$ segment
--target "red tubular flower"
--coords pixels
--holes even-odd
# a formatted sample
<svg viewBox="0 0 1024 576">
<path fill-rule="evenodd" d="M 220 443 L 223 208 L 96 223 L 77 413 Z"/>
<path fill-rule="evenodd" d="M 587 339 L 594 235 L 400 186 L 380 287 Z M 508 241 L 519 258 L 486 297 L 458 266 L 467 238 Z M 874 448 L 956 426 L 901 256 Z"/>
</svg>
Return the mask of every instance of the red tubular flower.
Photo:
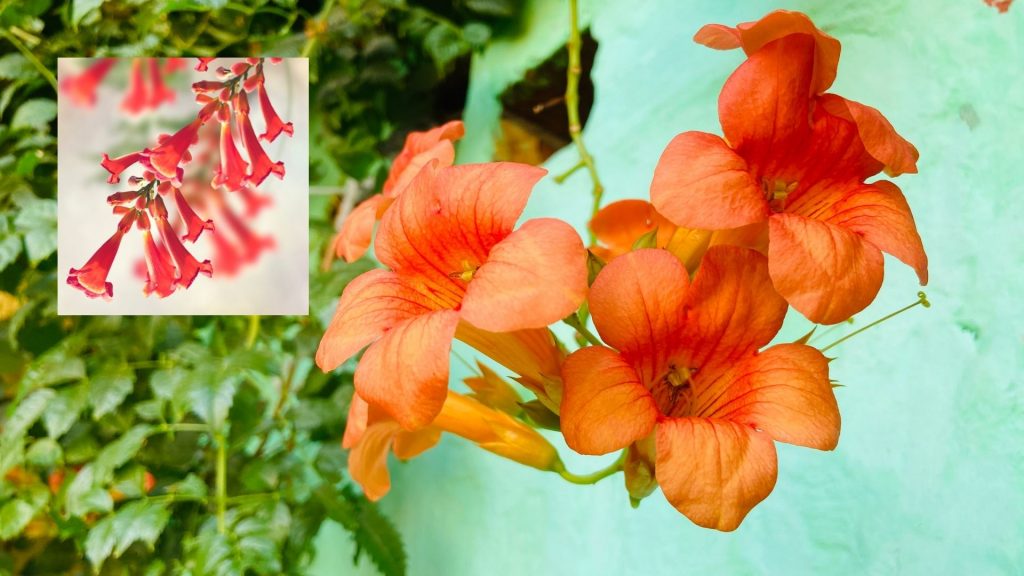
<svg viewBox="0 0 1024 576">
<path fill-rule="evenodd" d="M 163 80 L 158 59 L 149 59 L 151 89 L 148 104 L 150 108 L 155 108 L 166 102 L 173 102 L 175 99 L 175 92 L 167 87 Z"/>
<path fill-rule="evenodd" d="M 245 262 L 251 262 L 256 260 L 262 251 L 274 248 L 275 242 L 272 236 L 259 236 L 244 222 L 232 208 L 222 201 L 220 205 L 220 220 L 224 222 L 231 233 L 240 245 L 237 251 Z"/>
<path fill-rule="evenodd" d="M 147 275 L 144 292 L 147 296 L 154 293 L 161 298 L 167 297 L 177 289 L 176 282 L 176 271 L 170 254 L 165 246 L 156 242 L 149 230 L 145 230 L 143 234 L 145 262 Z"/>
<path fill-rule="evenodd" d="M 371 244 L 373 227 L 390 205 L 397 198 L 424 166 L 433 161 L 442 167 L 452 165 L 455 157 L 454 143 L 464 135 L 463 122 L 455 120 L 425 132 L 412 132 L 407 137 L 402 150 L 395 159 L 380 195 L 373 196 L 356 207 L 344 221 L 334 241 L 335 253 L 347 262 L 353 262 L 362 257 Z"/>
<path fill-rule="evenodd" d="M 81 269 L 70 268 L 66 283 L 84 292 L 89 298 L 111 298 L 113 294 L 113 285 L 106 280 L 124 235 L 129 231 L 136 217 L 136 212 L 132 209 L 124 215 L 119 223 L 116 231 L 94 254 Z"/>
<path fill-rule="evenodd" d="M 237 149 L 230 127 L 230 120 L 221 121 L 220 134 L 220 165 L 216 172 L 212 186 L 222 186 L 231 192 L 240 189 L 246 181 L 248 165 Z"/>
<path fill-rule="evenodd" d="M 295 133 L 291 122 L 286 123 L 279 118 L 271 103 L 261 76 L 257 86 L 257 91 L 261 109 L 263 114 L 266 126 L 266 132 L 259 137 L 271 143 L 278 137 L 280 133 L 284 132 L 291 136 Z"/>
<path fill-rule="evenodd" d="M 792 34 L 766 44 L 739 67 L 727 81 L 719 98 L 719 114 L 725 138 L 698 132 L 681 133 L 669 144 L 658 164 L 651 187 L 651 200 L 657 210 L 677 225 L 708 230 L 754 227 L 752 236 L 766 235 L 771 276 L 776 289 L 798 310 L 814 322 L 830 324 L 845 320 L 871 303 L 882 283 L 883 250 L 914 268 L 922 284 L 927 283 L 927 258 L 907 203 L 898 187 L 886 180 L 866 185 L 865 180 L 885 168 L 890 175 L 916 171 L 917 150 L 899 135 L 877 110 L 830 94 L 811 97 L 816 49 L 815 37 L 805 34 Z"/>
<path fill-rule="evenodd" d="M 150 204 L 150 213 L 154 219 L 163 243 L 172 257 L 179 271 L 177 282 L 182 288 L 189 288 L 199 273 L 208 277 L 212 277 L 212 267 L 209 260 L 199 262 L 183 245 L 174 231 L 167 218 L 168 213 L 162 199 L 157 195 Z"/>
<path fill-rule="evenodd" d="M 263 208 L 268 207 L 273 204 L 273 200 L 271 196 L 258 193 L 250 184 L 242 187 L 238 192 L 245 205 L 246 211 L 246 216 L 251 217 L 257 216 Z"/>
<path fill-rule="evenodd" d="M 285 175 L 285 167 L 283 162 L 273 162 L 262 147 L 249 119 L 249 109 L 248 99 L 245 93 L 238 93 L 235 99 L 235 120 L 241 134 L 242 138 L 250 164 L 250 170 L 246 180 L 253 187 L 257 187 L 272 173 L 279 179 L 283 179 Z"/>
<path fill-rule="evenodd" d="M 182 176 L 180 167 L 191 160 L 189 149 L 198 139 L 199 130 L 221 106 L 220 102 L 214 101 L 204 106 L 200 111 L 196 119 L 181 129 L 173 135 L 161 140 L 156 148 L 143 150 L 142 154 L 146 159 L 149 166 L 164 180 L 169 180 L 176 185 L 180 185 Z"/>
<path fill-rule="evenodd" d="M 214 224 L 212 220 L 202 220 L 195 212 L 184 197 L 179 188 L 173 188 L 173 197 L 179 214 L 186 227 L 187 232 L 182 238 L 191 242 L 195 242 L 201 234 L 203 230 L 214 230 Z"/>
<path fill-rule="evenodd" d="M 108 179 L 108 183 L 118 183 L 120 180 L 120 174 L 130 167 L 144 158 L 144 152 L 136 152 L 112 159 L 104 152 L 101 166 L 107 170 L 110 174 Z"/>
<path fill-rule="evenodd" d="M 593 284 L 589 300 L 595 326 L 611 348 L 597 346 L 581 349 L 568 357 L 562 370 L 565 387 L 561 411 L 562 431 L 569 446 L 583 454 L 602 454 L 622 449 L 655 434 L 655 476 L 669 502 L 698 525 L 725 531 L 735 529 L 752 507 L 769 495 L 776 481 L 777 463 L 773 440 L 831 451 L 838 442 L 841 421 L 828 374 L 828 361 L 817 349 L 801 344 L 782 344 L 760 351 L 780 329 L 788 306 L 771 286 L 766 258 L 753 250 L 728 246 L 710 248 L 691 286 L 688 273 L 679 260 L 663 250 L 644 249 L 623 255 L 606 265 Z"/>
<path fill-rule="evenodd" d="M 173 57 L 165 59 L 164 71 L 167 73 L 172 73 L 185 68 L 187 65 L 186 59 L 179 57 Z"/>
<path fill-rule="evenodd" d="M 317 352 L 317 365 L 329 371 L 369 345 L 355 373 L 356 390 L 365 400 L 384 409 L 406 429 L 414 429 L 432 421 L 446 398 L 451 343 L 460 321 L 490 333 L 544 328 L 577 309 L 587 292 L 586 253 L 580 238 L 567 223 L 551 219 L 534 219 L 513 230 L 534 185 L 547 172 L 533 166 L 501 162 L 443 168 L 425 167 L 384 215 L 377 237 L 376 255 L 390 270 L 374 270 L 359 277 L 347 287 Z"/>
<path fill-rule="evenodd" d="M 197 57 L 198 62 L 194 70 L 204 72 L 208 70 L 208 66 L 210 62 L 216 59 L 215 57 L 205 58 L 207 57 Z"/>
<path fill-rule="evenodd" d="M 97 88 L 116 62 L 116 59 L 108 58 L 102 58 L 93 63 L 81 74 L 62 78 L 60 84 L 60 92 L 69 97 L 73 103 L 80 106 L 91 107 L 95 104 Z"/>
<path fill-rule="evenodd" d="M 122 109 L 131 114 L 138 114 L 149 105 L 150 99 L 145 80 L 143 68 L 144 63 L 142 58 L 133 58 L 131 66 L 131 70 L 129 78 L 129 86 L 121 105 Z"/>
</svg>

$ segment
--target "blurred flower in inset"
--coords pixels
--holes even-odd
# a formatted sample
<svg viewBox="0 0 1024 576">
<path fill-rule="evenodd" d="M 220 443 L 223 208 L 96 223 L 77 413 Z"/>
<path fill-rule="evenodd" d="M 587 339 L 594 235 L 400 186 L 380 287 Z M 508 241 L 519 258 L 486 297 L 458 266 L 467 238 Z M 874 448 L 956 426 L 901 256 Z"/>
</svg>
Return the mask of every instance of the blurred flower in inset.
<svg viewBox="0 0 1024 576">
<path fill-rule="evenodd" d="M 1012 4 L 1013 0 L 984 0 L 987 5 L 995 8 L 1001 13 L 1006 13 Z"/>
<path fill-rule="evenodd" d="M 101 58 L 90 64 L 88 68 L 80 74 L 62 77 L 60 85 L 60 93 L 69 97 L 72 103 L 81 106 L 90 107 L 94 105 L 96 100 L 96 92 L 98 87 L 110 70 L 116 63 L 116 59 L 110 58 Z"/>
</svg>

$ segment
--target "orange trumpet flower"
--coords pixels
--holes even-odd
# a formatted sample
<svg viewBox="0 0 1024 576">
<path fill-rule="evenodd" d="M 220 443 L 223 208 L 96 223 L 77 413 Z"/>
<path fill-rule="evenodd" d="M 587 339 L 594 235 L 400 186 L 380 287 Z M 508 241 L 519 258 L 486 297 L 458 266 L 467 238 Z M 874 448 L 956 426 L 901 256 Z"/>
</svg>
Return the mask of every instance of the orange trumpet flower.
<svg viewBox="0 0 1024 576">
<path fill-rule="evenodd" d="M 413 132 L 408 135 L 403 148 L 394 161 L 381 193 L 366 200 L 355 207 L 345 220 L 334 241 L 336 255 L 348 262 L 353 262 L 363 256 L 371 243 L 374 224 L 381 218 L 384 212 L 408 185 L 424 166 L 436 159 L 441 167 L 454 164 L 455 152 L 453 142 L 464 136 L 464 124 L 460 121 L 453 121 L 424 132 Z"/>
<path fill-rule="evenodd" d="M 869 184 L 864 181 L 884 169 L 891 175 L 916 171 L 917 149 L 901 137 L 876 109 L 830 94 L 812 97 L 817 49 L 814 35 L 790 34 L 758 49 L 728 78 L 719 98 L 719 114 L 725 138 L 701 132 L 681 133 L 668 145 L 657 166 L 651 188 L 651 200 L 657 211 L 679 226 L 709 230 L 724 230 L 746 227 L 746 234 L 766 238 L 770 272 L 775 288 L 792 306 L 814 322 L 830 324 L 842 321 L 866 307 L 881 288 L 884 250 L 914 268 L 922 285 L 927 283 L 927 258 L 907 202 L 897 186 L 885 180 Z"/>
<path fill-rule="evenodd" d="M 655 477 L 669 502 L 698 525 L 728 531 L 736 528 L 751 508 L 772 492 L 778 470 L 773 440 L 830 451 L 839 441 L 840 417 L 828 374 L 828 361 L 817 349 L 801 344 L 782 344 L 757 352 L 777 334 L 787 310 L 786 302 L 772 289 L 766 257 L 752 250 L 730 246 L 710 247 L 691 286 L 687 270 L 679 260 L 664 250 L 643 249 L 618 257 L 605 267 L 591 287 L 590 306 L 596 328 L 610 347 L 592 346 L 569 355 L 563 367 L 564 393 L 561 409 L 562 431 L 569 446 L 583 454 L 602 454 L 622 449 L 655 434 Z M 642 497 L 643 485 L 634 489 Z"/>
<path fill-rule="evenodd" d="M 474 442 L 484 449 L 522 464 L 541 470 L 555 470 L 561 463 L 556 451 L 538 432 L 502 411 L 483 402 L 454 392 L 448 392 L 441 411 L 429 426 L 413 431 L 407 431 L 387 415 L 358 396 L 353 396 L 342 444 L 349 451 L 349 471 L 353 479 L 361 485 L 367 498 L 377 501 L 390 490 L 390 477 L 387 466 L 387 453 L 392 452 L 401 460 L 408 460 L 433 447 L 439 440 L 442 432 L 452 433 Z"/>
<path fill-rule="evenodd" d="M 391 270 L 374 270 L 357 278 L 344 290 L 336 313 L 317 351 L 317 364 L 330 371 L 369 345 L 355 372 L 355 388 L 363 399 L 384 409 L 407 430 L 433 422 L 446 398 L 451 344 L 460 321 L 482 332 L 497 333 L 542 329 L 576 311 L 587 292 L 586 254 L 581 239 L 567 223 L 551 219 L 534 219 L 513 230 L 535 183 L 546 173 L 543 169 L 516 163 L 493 163 L 440 168 L 424 167 L 383 217 L 376 239 L 376 257 Z"/>
</svg>

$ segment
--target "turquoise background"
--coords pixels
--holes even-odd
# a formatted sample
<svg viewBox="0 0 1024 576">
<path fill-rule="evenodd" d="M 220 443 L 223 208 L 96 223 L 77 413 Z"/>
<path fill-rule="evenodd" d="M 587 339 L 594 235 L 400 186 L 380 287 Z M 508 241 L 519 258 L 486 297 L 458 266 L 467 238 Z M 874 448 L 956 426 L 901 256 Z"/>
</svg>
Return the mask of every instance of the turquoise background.
<svg viewBox="0 0 1024 576">
<path fill-rule="evenodd" d="M 1020 280 L 1024 274 L 1024 4 L 1001 15 L 980 0 L 847 0 L 812 2 L 628 1 L 585 2 L 583 15 L 600 45 L 593 74 L 598 96 L 584 135 L 608 190 L 606 201 L 646 196 L 653 169 L 663 148 L 675 133 L 695 129 L 719 133 L 716 93 L 743 56 L 737 52 L 716 52 L 691 43 L 691 36 L 703 23 L 751 21 L 779 6 L 803 11 L 844 44 L 835 93 L 878 107 L 921 152 L 920 174 L 898 178 L 912 206 L 931 261 L 930 309 L 918 308 L 835 349 L 832 376 L 846 387 L 836 390 L 844 421 L 839 448 L 828 453 L 779 445 L 779 478 L 774 493 L 732 534 L 695 528 L 657 493 L 631 510 L 619 475 L 585 488 L 501 459 L 454 437 L 408 464 L 391 463 L 395 488 L 382 504 L 405 536 L 412 575 L 569 574 L 1024 574 L 1024 310 Z M 522 37 L 497 43 L 474 58 L 461 162 L 488 160 L 500 111 L 495 95 L 564 44 L 567 33 L 566 2 L 537 0 L 527 10 Z M 547 179 L 536 190 L 526 216 L 555 215 L 582 228 L 588 211 L 590 182 L 582 170 L 560 186 Z M 861 325 L 913 301 L 918 288 L 912 270 L 888 258 L 885 284 L 877 301 L 856 319 Z M 329 524 L 319 536 L 318 574 L 338 574 L 354 551 L 346 533 Z M 583 472 L 601 467 L 607 460 L 580 457 L 558 443 L 570 469 Z M 552 157 L 546 165 L 556 175 L 577 162 L 571 147 Z M 804 319 L 791 315 L 779 340 L 791 340 L 807 329 Z M 453 361 L 453 382 L 467 376 L 464 367 Z M 816 342 L 826 344 L 843 332 L 836 331 Z M 365 561 L 357 573 L 375 574 Z"/>
</svg>

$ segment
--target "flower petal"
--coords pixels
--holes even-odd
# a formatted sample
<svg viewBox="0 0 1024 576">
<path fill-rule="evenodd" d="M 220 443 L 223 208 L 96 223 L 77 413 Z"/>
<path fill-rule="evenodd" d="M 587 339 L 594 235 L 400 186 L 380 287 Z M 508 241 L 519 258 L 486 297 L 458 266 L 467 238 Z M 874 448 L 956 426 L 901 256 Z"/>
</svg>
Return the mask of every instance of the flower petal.
<svg viewBox="0 0 1024 576">
<path fill-rule="evenodd" d="M 383 195 L 375 195 L 356 206 L 344 221 L 335 239 L 334 247 L 337 255 L 350 263 L 355 261 L 362 257 L 368 249 L 372 241 L 373 229 L 377 219 L 378 208 L 384 200 Z"/>
<path fill-rule="evenodd" d="M 689 287 L 689 276 L 684 266 L 676 257 L 664 250 L 644 249 L 630 252 L 611 261 L 598 275 L 590 289 L 590 307 L 595 325 L 604 341 L 617 350 L 637 371 L 643 382 L 648 383 L 662 375 L 670 359 L 678 350 L 678 334 L 682 329 L 684 318 L 684 299 Z"/>
<path fill-rule="evenodd" d="M 657 212 L 649 202 L 636 199 L 630 199 L 614 202 L 600 209 L 590 222 L 589 227 L 603 247 L 595 247 L 591 250 L 606 261 L 630 251 L 637 240 L 645 234 L 657 229 L 657 247 L 664 247 L 672 237 L 676 227 L 662 215 Z"/>
<path fill-rule="evenodd" d="M 603 454 L 624 448 L 650 434 L 659 414 L 653 398 L 631 366 L 618 354 L 609 348 L 594 346 L 577 350 L 567 358 L 562 371 L 565 385 L 561 407 L 561 429 L 568 445 L 578 452 L 585 454 Z"/>
<path fill-rule="evenodd" d="M 480 329 L 495 332 L 506 332 L 545 327 L 564 318 L 576 310 L 587 296 L 587 281 L 586 252 L 581 240 L 573 228 L 560 220 L 544 218 L 528 221 L 492 248 L 485 262 L 474 274 L 468 285 L 461 309 L 462 318 Z"/>
<path fill-rule="evenodd" d="M 488 163 L 444 168 L 424 167 L 383 217 L 376 237 L 376 253 L 380 261 L 401 275 L 413 278 L 431 292 L 438 302 L 453 309 L 461 301 L 466 282 L 458 277 L 464 272 L 474 270 L 484 263 L 492 247 L 510 234 L 536 182 L 547 172 L 541 168 L 515 163 Z"/>
<path fill-rule="evenodd" d="M 460 139 L 465 133 L 463 122 L 455 120 L 427 131 L 409 133 L 402 149 L 393 162 L 388 177 L 384 183 L 382 193 L 387 197 L 393 198 L 398 196 L 424 166 L 436 159 L 439 166 L 450 166 L 454 163 L 455 152 L 453 142 Z"/>
<path fill-rule="evenodd" d="M 694 41 L 707 47 L 719 50 L 728 50 L 738 48 L 742 46 L 742 40 L 738 29 L 719 24 L 707 24 L 700 29 L 693 37 Z"/>
<path fill-rule="evenodd" d="M 885 172 L 891 177 L 906 173 L 917 173 L 917 163 L 919 153 L 915 146 L 898 134 L 889 121 L 875 108 L 832 94 L 824 94 L 820 100 L 822 106 L 830 113 L 855 123 L 864 146 L 871 155 L 884 165 Z"/>
<path fill-rule="evenodd" d="M 725 531 L 735 530 L 750 510 L 770 494 L 777 479 L 777 462 L 774 444 L 768 435 L 749 427 L 730 422 L 700 418 L 673 418 L 658 422 L 656 436 L 657 450 L 656 477 L 668 501 L 698 526 Z"/>
<path fill-rule="evenodd" d="M 846 228 L 792 214 L 783 213 L 771 217 L 769 228 L 769 271 L 776 290 L 796 309 L 813 322 L 827 324 L 842 322 L 863 309 L 873 300 L 881 286 L 883 277 L 883 258 L 878 248 Z"/>
<path fill-rule="evenodd" d="M 356 370 L 354 380 L 357 392 L 370 404 L 381 408 L 396 420 L 407 430 L 413 430 L 430 423 L 440 411 L 446 397 L 449 372 L 449 357 L 455 330 L 459 320 L 458 313 L 450 310 L 441 310 L 413 317 L 393 327 L 366 350 Z"/>
<path fill-rule="evenodd" d="M 793 34 L 771 42 L 752 54 L 726 81 L 719 96 L 719 115 L 725 138 L 736 152 L 746 160 L 751 171 L 758 175 L 768 174 L 775 178 L 794 181 L 799 180 L 791 175 L 797 157 L 807 141 L 810 130 L 810 90 L 814 66 L 814 39 L 805 34 Z M 655 206 L 671 219 L 672 215 L 664 211 L 656 201 Z"/>
<path fill-rule="evenodd" d="M 803 216 L 824 221 L 857 233 L 874 246 L 894 256 L 915 269 L 922 286 L 928 282 L 928 260 L 910 208 L 902 192 L 895 184 L 885 180 L 858 186 L 832 189 L 818 199 L 815 206 L 802 202 L 794 208 L 794 212 Z"/>
<path fill-rule="evenodd" d="M 326 331 L 317 351 L 317 365 L 325 371 L 332 370 L 344 362 L 364 347 L 380 338 L 390 329 L 411 318 L 430 312 L 432 307 L 429 301 L 406 284 L 393 272 L 382 270 L 373 270 L 357 277 L 343 291 L 337 310 Z"/>
<path fill-rule="evenodd" d="M 419 455 L 433 447 L 439 442 L 442 430 L 431 427 L 426 427 L 413 431 L 399 431 L 396 435 L 393 442 L 392 449 L 397 458 L 404 461 L 409 460 Z"/>
<path fill-rule="evenodd" d="M 739 227 L 765 220 L 770 213 L 763 191 L 749 171 L 746 161 L 729 147 L 721 137 L 701 132 L 685 132 L 675 137 L 664 151 L 656 167 L 650 191 L 651 200 L 656 210 L 678 226 L 713 230 Z"/>
<path fill-rule="evenodd" d="M 357 444 L 368 427 L 369 421 L 369 405 L 356 393 L 354 393 L 350 404 L 346 422 L 346 426 L 342 440 L 342 447 L 345 449 L 351 449 Z"/>
<path fill-rule="evenodd" d="M 782 325 L 787 309 L 786 301 L 776 293 L 769 275 L 768 259 L 760 253 L 749 249 L 723 245 L 710 248 L 704 258 L 687 295 L 686 306 L 687 313 L 683 330 L 679 337 L 686 352 L 688 367 L 712 374 L 753 353 L 773 339 Z"/>
<path fill-rule="evenodd" d="M 833 450 L 838 442 L 840 430 L 840 414 L 829 378 L 828 361 L 821 352 L 810 346 L 799 344 L 779 344 L 742 362 L 694 401 L 696 415 L 719 420 L 726 420 L 767 432 L 774 440 L 824 450 Z"/>
<path fill-rule="evenodd" d="M 393 440 L 400 429 L 394 421 L 385 421 L 368 427 L 358 442 L 349 452 L 348 468 L 351 476 L 362 488 L 367 498 L 372 501 L 376 501 L 383 497 L 390 489 L 390 476 L 387 466 L 387 456 Z"/>
</svg>

